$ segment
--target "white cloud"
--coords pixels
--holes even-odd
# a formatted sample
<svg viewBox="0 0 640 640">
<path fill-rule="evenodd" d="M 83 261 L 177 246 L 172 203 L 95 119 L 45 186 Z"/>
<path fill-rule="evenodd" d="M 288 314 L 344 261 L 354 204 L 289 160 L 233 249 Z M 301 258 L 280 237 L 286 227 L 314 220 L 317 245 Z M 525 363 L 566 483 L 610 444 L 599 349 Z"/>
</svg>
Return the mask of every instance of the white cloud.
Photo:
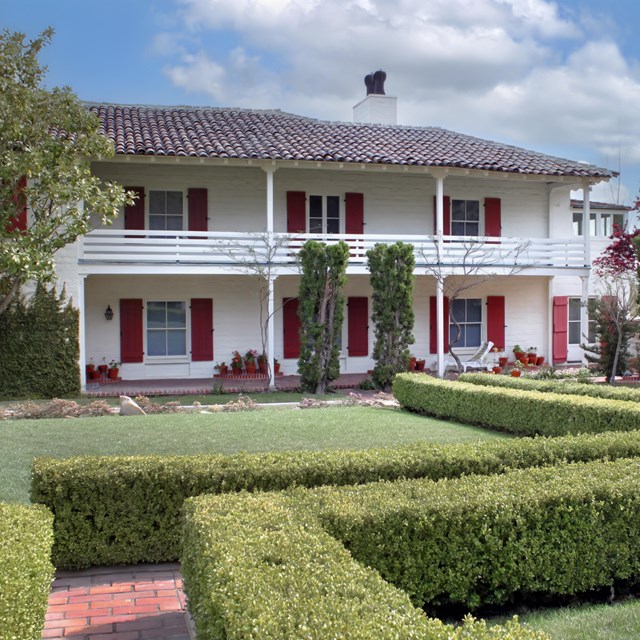
<svg viewBox="0 0 640 640">
<path fill-rule="evenodd" d="M 167 51 L 176 43 L 180 59 L 164 68 L 173 83 L 191 94 L 200 94 L 220 105 L 277 108 L 327 119 L 351 120 L 351 107 L 365 96 L 364 75 L 382 67 L 387 73 L 386 93 L 398 96 L 398 112 L 401 123 L 440 126 L 573 157 L 588 155 L 593 163 L 621 154 L 624 163 L 640 163 L 640 118 L 636 117 L 640 96 L 640 74 L 636 62 L 625 59 L 616 43 L 602 34 L 592 38 L 593 15 L 571 13 L 548 0 L 310 0 L 177 0 L 187 38 L 160 34 L 156 46 Z M 213 46 L 219 35 L 232 32 L 233 49 L 222 53 Z"/>
</svg>

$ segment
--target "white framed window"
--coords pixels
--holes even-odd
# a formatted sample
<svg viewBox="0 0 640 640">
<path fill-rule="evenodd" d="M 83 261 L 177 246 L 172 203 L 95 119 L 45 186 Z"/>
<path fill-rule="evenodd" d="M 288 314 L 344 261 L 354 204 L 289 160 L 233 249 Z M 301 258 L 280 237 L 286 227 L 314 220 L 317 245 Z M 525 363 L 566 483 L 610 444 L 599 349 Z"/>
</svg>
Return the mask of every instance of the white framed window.
<svg viewBox="0 0 640 640">
<path fill-rule="evenodd" d="M 451 320 L 449 326 L 449 338 L 451 346 L 459 348 L 476 348 L 480 346 L 482 341 L 482 325 L 483 319 L 482 306 L 482 299 L 478 298 L 468 298 L 452 300 L 450 313 L 459 325 L 461 330 L 460 339 L 455 344 L 456 330 L 455 324 Z"/>
<path fill-rule="evenodd" d="M 184 229 L 184 195 L 182 191 L 157 190 L 149 190 L 149 230 L 176 230 L 180 231 Z"/>
<path fill-rule="evenodd" d="M 577 345 L 584 343 L 584 338 L 581 331 L 581 298 L 577 297 L 571 297 L 568 302 L 569 306 L 568 311 L 568 344 Z M 593 344 L 596 342 L 596 328 L 594 319 L 588 319 L 588 329 L 587 344 Z"/>
<path fill-rule="evenodd" d="M 178 357 L 187 355 L 187 303 L 183 301 L 146 301 L 146 339 L 147 345 L 146 352 L 149 357 Z"/>
<path fill-rule="evenodd" d="M 590 237 L 607 237 L 613 234 L 613 225 L 624 226 L 625 222 L 625 214 L 604 213 L 590 212 L 590 218 L 589 231 Z M 583 215 L 581 211 L 573 211 L 573 228 L 575 236 L 583 236 L 583 228 L 582 221 Z"/>
<path fill-rule="evenodd" d="M 451 202 L 451 235 L 458 236 L 478 236 L 480 233 L 480 202 L 477 200 L 463 200 L 453 199 Z"/>
<path fill-rule="evenodd" d="M 340 204 L 340 197 L 335 195 L 309 195 L 309 233 L 328 234 L 339 234 L 341 229 Z"/>
</svg>

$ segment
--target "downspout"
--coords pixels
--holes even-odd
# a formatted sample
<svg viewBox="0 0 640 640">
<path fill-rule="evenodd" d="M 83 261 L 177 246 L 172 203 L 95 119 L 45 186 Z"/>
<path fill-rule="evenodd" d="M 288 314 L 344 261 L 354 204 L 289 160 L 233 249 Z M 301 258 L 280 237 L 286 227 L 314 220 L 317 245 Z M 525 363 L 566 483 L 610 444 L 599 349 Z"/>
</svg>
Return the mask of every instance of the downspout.
<svg viewBox="0 0 640 640">
<path fill-rule="evenodd" d="M 86 391 L 86 341 L 85 318 L 86 314 L 85 309 L 85 284 L 86 276 L 80 274 L 78 283 L 77 300 L 79 330 L 78 334 L 79 350 L 80 381 L 82 393 Z"/>
</svg>

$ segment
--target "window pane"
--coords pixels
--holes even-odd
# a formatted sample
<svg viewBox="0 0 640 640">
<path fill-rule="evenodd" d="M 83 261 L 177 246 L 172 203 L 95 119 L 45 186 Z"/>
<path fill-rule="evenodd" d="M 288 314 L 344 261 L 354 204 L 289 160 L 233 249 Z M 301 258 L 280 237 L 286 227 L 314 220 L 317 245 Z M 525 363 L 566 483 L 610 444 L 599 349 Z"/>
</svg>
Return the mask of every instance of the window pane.
<svg viewBox="0 0 640 640">
<path fill-rule="evenodd" d="M 460 342 L 456 343 L 455 341 L 456 331 L 455 325 L 451 324 L 450 325 L 449 334 L 449 338 L 450 346 L 455 347 L 456 345 L 460 346 L 463 345 L 462 337 L 464 332 L 464 326 L 461 326 L 462 333 L 461 334 L 461 338 Z"/>
<path fill-rule="evenodd" d="M 159 331 L 147 331 L 147 350 L 149 356 L 162 356 L 166 355 L 165 338 L 166 333 L 163 329 Z"/>
<path fill-rule="evenodd" d="M 480 218 L 479 213 L 479 201 L 466 201 L 466 219 L 470 221 L 479 221 Z"/>
<path fill-rule="evenodd" d="M 481 324 L 467 324 L 466 326 L 465 347 L 476 347 L 480 346 L 481 340 Z"/>
<path fill-rule="evenodd" d="M 620 226 L 624 226 L 624 215 L 622 214 L 614 214 L 613 217 L 613 224 Z"/>
<path fill-rule="evenodd" d="M 327 233 L 336 234 L 340 233 L 340 223 L 339 219 L 338 219 L 331 218 L 327 220 Z"/>
<path fill-rule="evenodd" d="M 451 220 L 465 220 L 465 200 L 453 200 L 451 207 Z"/>
<path fill-rule="evenodd" d="M 595 321 L 590 320 L 588 324 L 588 343 L 593 345 L 596 341 L 596 325 Z"/>
<path fill-rule="evenodd" d="M 574 235 L 578 236 L 582 236 L 582 213 L 574 212 L 573 215 L 573 225 Z"/>
<path fill-rule="evenodd" d="M 327 218 L 339 218 L 339 196 L 327 196 Z"/>
<path fill-rule="evenodd" d="M 174 215 L 182 215 L 182 203 L 183 201 L 182 192 L 178 191 L 167 191 L 166 194 L 166 210 L 167 214 Z"/>
<path fill-rule="evenodd" d="M 320 218 L 310 218 L 309 223 L 309 232 L 312 233 L 322 233 L 322 219 Z"/>
<path fill-rule="evenodd" d="M 467 299 L 467 322 L 481 322 L 482 318 L 482 308 L 481 299 Z"/>
<path fill-rule="evenodd" d="M 568 342 L 571 344 L 581 344 L 580 333 L 580 322 L 569 322 L 569 329 Z"/>
<path fill-rule="evenodd" d="M 322 196 L 312 195 L 309 198 L 309 214 L 310 218 L 322 218 L 323 213 L 322 206 Z"/>
<path fill-rule="evenodd" d="M 465 235 L 470 236 L 477 236 L 479 233 L 479 227 L 478 223 L 468 223 L 467 222 Z"/>
<path fill-rule="evenodd" d="M 569 321 L 580 321 L 581 307 L 581 302 L 579 298 L 569 298 Z"/>
<path fill-rule="evenodd" d="M 464 322 L 466 317 L 465 308 L 465 300 L 461 299 L 457 299 L 453 301 L 451 308 L 451 314 L 454 319 L 458 322 Z"/>
<path fill-rule="evenodd" d="M 182 230 L 183 226 L 183 222 L 182 217 L 178 216 L 167 216 L 166 221 L 166 230 Z"/>
<path fill-rule="evenodd" d="M 451 234 L 454 235 L 461 236 L 465 235 L 465 226 L 464 222 L 458 222 L 452 221 L 451 226 Z M 446 229 L 444 233 L 446 236 Z"/>
<path fill-rule="evenodd" d="M 166 192 L 162 191 L 150 191 L 150 196 L 149 209 L 150 213 L 156 213 L 165 214 L 166 210 Z"/>
<path fill-rule="evenodd" d="M 595 236 L 596 234 L 596 214 L 590 214 L 590 223 L 589 227 L 590 231 L 590 236 Z"/>
<path fill-rule="evenodd" d="M 149 230 L 165 230 L 165 216 L 157 215 L 149 215 Z"/>
<path fill-rule="evenodd" d="M 186 324 L 185 302 L 167 302 L 167 326 L 170 328 L 184 328 Z"/>
<path fill-rule="evenodd" d="M 166 304 L 163 302 L 147 302 L 147 326 L 149 329 L 160 328 L 164 328 L 166 321 Z"/>
<path fill-rule="evenodd" d="M 186 355 L 186 332 L 183 330 L 171 330 L 167 332 L 168 355 Z"/>
</svg>

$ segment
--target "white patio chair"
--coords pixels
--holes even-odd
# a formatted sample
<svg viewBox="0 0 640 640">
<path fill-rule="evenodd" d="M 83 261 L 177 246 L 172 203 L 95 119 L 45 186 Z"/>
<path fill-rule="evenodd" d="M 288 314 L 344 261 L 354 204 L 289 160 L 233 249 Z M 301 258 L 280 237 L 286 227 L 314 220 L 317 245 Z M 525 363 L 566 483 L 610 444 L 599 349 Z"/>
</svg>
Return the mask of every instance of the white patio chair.
<svg viewBox="0 0 640 640">
<path fill-rule="evenodd" d="M 491 341 L 487 341 L 482 343 L 476 352 L 469 358 L 465 360 L 461 359 L 461 364 L 463 368 L 463 372 L 467 372 L 468 369 L 489 370 L 493 367 L 491 364 L 486 362 L 487 357 L 493 347 L 494 343 Z M 446 362 L 445 367 L 445 371 L 450 370 L 457 370 L 457 363 L 451 356 Z"/>
</svg>

